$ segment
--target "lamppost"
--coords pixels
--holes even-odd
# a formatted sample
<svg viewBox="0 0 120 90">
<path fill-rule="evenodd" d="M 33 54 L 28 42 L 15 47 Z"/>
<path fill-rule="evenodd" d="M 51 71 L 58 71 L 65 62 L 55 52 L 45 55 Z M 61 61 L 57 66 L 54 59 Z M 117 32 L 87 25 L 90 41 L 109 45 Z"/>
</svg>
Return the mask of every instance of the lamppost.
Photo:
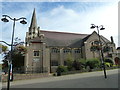
<svg viewBox="0 0 120 90">
<path fill-rule="evenodd" d="M 5 43 L 6 45 L 11 46 L 11 45 L 4 41 L 0 41 L 1 42 Z"/>
<path fill-rule="evenodd" d="M 100 39 L 100 37 L 99 30 L 103 30 L 106 29 L 102 26 L 104 25 L 97 26 L 94 24 L 90 24 L 93 26 L 89 27 L 92 29 L 97 28 L 99 40 L 99 45 L 100 49 L 99 49 L 101 56 L 101 58 L 100 58 L 102 62 L 102 66 L 104 71 L 104 75 L 106 79 L 107 78 L 105 65 L 104 62 L 104 57 L 102 47 L 102 43 Z"/>
<path fill-rule="evenodd" d="M 7 86 L 7 90 L 9 90 L 10 82 L 10 74 L 13 74 L 11 73 L 12 67 L 12 56 L 13 48 L 14 44 L 13 46 L 14 34 L 15 26 L 15 22 L 21 20 L 20 23 L 22 24 L 26 24 L 28 23 L 24 20 L 27 18 L 22 17 L 17 19 L 15 18 L 11 18 L 10 16 L 6 15 L 2 15 L 3 17 L 1 20 L 4 22 L 8 22 L 10 21 L 6 18 L 8 18 L 13 21 L 13 28 L 12 35 L 11 46 L 10 44 L 11 47 L 10 60 L 8 60 L 8 79 L 7 83 L 8 81 Z M 12 76 L 11 81 L 13 78 Z"/>
</svg>

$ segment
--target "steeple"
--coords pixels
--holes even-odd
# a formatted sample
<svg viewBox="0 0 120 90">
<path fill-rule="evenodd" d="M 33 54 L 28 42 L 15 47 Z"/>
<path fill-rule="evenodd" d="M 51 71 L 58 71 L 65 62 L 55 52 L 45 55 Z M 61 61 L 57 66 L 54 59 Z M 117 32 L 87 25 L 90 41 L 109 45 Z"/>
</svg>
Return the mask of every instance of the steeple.
<svg viewBox="0 0 120 90">
<path fill-rule="evenodd" d="M 36 16 L 35 7 L 33 13 L 30 26 L 30 30 L 35 29 L 33 28 L 37 28 L 37 23 Z"/>
<path fill-rule="evenodd" d="M 32 15 L 31 23 L 29 29 L 29 31 L 27 37 L 31 39 L 39 36 L 40 32 L 40 27 L 37 27 L 37 21 L 36 16 L 35 7 Z"/>
<path fill-rule="evenodd" d="M 29 41 L 34 38 L 37 37 L 41 36 L 40 35 L 40 27 L 37 26 L 37 21 L 36 16 L 35 7 L 32 15 L 31 23 L 29 29 L 29 30 L 26 34 L 26 45 L 29 45 Z"/>
</svg>

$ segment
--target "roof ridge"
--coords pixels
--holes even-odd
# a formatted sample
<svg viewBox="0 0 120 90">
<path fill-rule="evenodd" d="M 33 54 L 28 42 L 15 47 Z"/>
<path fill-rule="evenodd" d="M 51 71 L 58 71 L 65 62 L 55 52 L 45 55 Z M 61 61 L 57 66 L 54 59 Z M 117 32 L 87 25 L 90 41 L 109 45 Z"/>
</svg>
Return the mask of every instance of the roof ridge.
<svg viewBox="0 0 120 90">
<path fill-rule="evenodd" d="M 43 30 L 39 30 L 43 32 L 47 32 L 58 33 L 69 34 L 82 35 L 90 35 L 88 34 L 84 34 L 78 33 L 66 32 L 54 31 Z"/>
</svg>

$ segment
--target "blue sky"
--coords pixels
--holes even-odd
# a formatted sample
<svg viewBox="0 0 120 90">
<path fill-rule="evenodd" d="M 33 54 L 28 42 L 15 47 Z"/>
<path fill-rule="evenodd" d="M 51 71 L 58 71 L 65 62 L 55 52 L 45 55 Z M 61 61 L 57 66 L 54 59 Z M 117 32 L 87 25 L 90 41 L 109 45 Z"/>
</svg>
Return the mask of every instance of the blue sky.
<svg viewBox="0 0 120 90">
<path fill-rule="evenodd" d="M 115 2 L 1 2 L 0 7 L 2 7 L 2 15 L 5 14 L 6 14 L 14 18 L 14 17 L 17 18 L 23 17 L 23 16 L 27 18 L 27 25 L 22 25 L 18 22 L 16 22 L 15 33 L 15 37 L 19 37 L 20 38 L 24 41 L 26 32 L 28 31 L 28 27 L 30 26 L 30 23 L 32 15 L 34 8 L 36 9 L 37 23 L 39 27 L 40 25 L 40 29 L 45 30 L 53 31 L 70 32 L 77 33 L 90 34 L 94 31 L 90 29 L 91 24 L 99 25 L 103 25 L 106 29 L 104 31 L 100 31 L 100 34 L 104 36 L 110 40 L 110 36 L 113 36 L 115 42 L 118 47 L 118 0 L 115 0 Z M 12 26 L 13 22 L 11 21 L 8 23 L 6 23 L 0 22 L 1 26 L 2 24 L 1 32 L 2 36 L 2 40 L 3 40 L 9 43 L 11 42 L 11 38 Z"/>
</svg>

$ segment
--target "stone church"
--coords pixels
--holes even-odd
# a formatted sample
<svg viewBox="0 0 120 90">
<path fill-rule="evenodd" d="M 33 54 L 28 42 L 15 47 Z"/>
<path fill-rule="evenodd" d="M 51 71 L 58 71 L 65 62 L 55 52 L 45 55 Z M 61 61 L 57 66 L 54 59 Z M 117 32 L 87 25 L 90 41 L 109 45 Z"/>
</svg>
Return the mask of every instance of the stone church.
<svg viewBox="0 0 120 90">
<path fill-rule="evenodd" d="M 83 34 L 75 33 L 63 32 L 51 31 L 41 30 L 40 27 L 37 26 L 37 21 L 35 9 L 34 9 L 31 21 L 30 27 L 29 28 L 27 33 L 26 31 L 26 43 L 27 53 L 25 56 L 25 65 L 26 71 L 36 71 L 36 72 L 40 70 L 48 72 L 55 72 L 56 69 L 58 65 L 66 65 L 66 60 L 68 60 L 68 58 L 72 58 L 72 60 L 85 59 L 95 58 L 99 58 L 101 56 L 98 50 L 94 52 L 90 50 L 91 46 L 96 45 L 99 43 L 99 39 L 98 35 L 94 30 L 92 34 Z M 106 53 L 104 53 L 104 57 L 109 57 L 113 59 L 114 59 L 116 50 L 114 42 L 112 36 L 110 41 L 104 37 L 100 35 L 100 39 L 103 45 L 103 46 L 107 45 L 110 47 L 110 51 Z"/>
</svg>

